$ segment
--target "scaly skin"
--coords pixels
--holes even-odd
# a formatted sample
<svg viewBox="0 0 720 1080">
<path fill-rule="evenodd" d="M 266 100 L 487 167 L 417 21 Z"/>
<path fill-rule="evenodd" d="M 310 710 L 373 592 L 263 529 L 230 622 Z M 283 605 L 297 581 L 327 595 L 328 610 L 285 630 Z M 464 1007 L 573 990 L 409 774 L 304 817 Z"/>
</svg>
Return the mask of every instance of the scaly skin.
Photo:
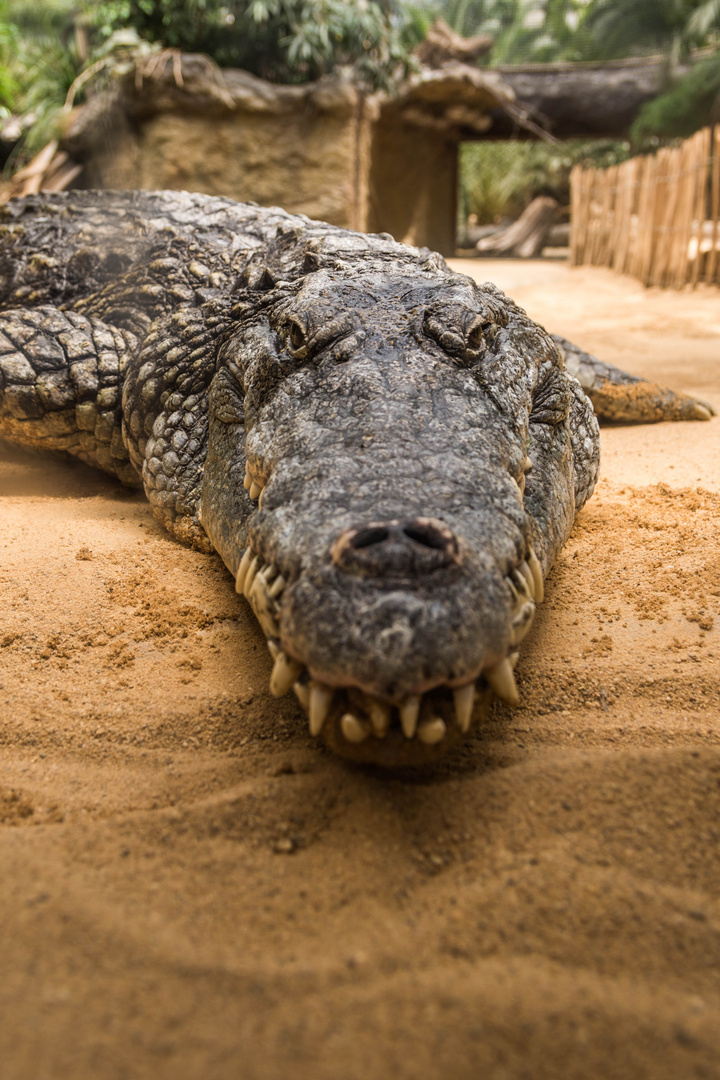
<svg viewBox="0 0 720 1080">
<path fill-rule="evenodd" d="M 425 761 L 464 736 L 486 710 L 493 691 L 511 703 L 517 700 L 513 671 L 517 645 L 528 632 L 547 572 L 596 482 L 599 458 L 598 422 L 580 384 L 568 374 L 554 340 L 497 289 L 450 272 L 439 256 L 380 237 L 365 236 L 273 210 L 185 193 L 72 193 L 15 200 L 0 211 L 0 436 L 30 447 L 67 451 L 131 483 L 142 483 L 155 513 L 176 538 L 221 556 L 262 625 L 275 661 L 270 690 L 277 695 L 295 690 L 312 728 L 344 755 L 389 764 Z M 624 403 L 634 420 L 651 404 L 651 415 L 708 417 L 699 404 L 653 389 Z M 584 382 L 616 388 L 638 383 L 561 342 Z"/>
</svg>

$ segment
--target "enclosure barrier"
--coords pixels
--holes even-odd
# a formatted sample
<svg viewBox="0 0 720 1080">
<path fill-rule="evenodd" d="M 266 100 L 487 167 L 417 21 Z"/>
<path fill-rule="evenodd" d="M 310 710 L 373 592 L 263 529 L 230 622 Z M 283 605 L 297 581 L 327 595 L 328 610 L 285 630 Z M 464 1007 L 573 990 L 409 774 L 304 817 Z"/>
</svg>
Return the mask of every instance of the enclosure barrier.
<svg viewBox="0 0 720 1080">
<path fill-rule="evenodd" d="M 699 281 L 720 284 L 720 127 L 703 129 L 677 147 L 659 149 L 655 154 L 635 157 L 620 165 L 598 170 L 577 165 L 571 172 L 571 264 L 605 266 L 640 279 L 644 284 L 678 288 L 688 284 L 695 286 Z"/>
</svg>

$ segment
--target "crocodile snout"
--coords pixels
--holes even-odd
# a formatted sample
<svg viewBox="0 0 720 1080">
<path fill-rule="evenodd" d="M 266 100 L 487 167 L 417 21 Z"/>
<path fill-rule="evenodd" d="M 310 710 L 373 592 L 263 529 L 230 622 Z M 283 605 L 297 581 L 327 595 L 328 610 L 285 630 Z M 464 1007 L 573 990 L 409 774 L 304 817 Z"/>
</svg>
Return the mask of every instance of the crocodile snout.
<svg viewBox="0 0 720 1080">
<path fill-rule="evenodd" d="M 417 517 L 412 519 L 371 522 L 344 531 L 333 544 L 331 553 L 334 564 L 341 570 L 351 574 L 369 577 L 417 577 L 460 562 L 459 544 L 456 535 L 443 522 L 427 517 Z"/>
</svg>

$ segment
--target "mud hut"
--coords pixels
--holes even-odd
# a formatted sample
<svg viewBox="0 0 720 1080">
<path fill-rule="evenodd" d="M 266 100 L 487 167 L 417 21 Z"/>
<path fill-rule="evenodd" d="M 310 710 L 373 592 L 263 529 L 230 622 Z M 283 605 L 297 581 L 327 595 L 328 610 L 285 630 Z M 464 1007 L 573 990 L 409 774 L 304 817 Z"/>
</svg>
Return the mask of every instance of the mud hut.
<svg viewBox="0 0 720 1080">
<path fill-rule="evenodd" d="M 526 120 L 501 76 L 454 61 L 438 69 L 422 67 L 395 94 L 369 93 L 338 74 L 300 86 L 274 85 L 241 70 L 218 70 L 202 55 L 167 53 L 133 70 L 68 114 L 58 153 L 83 170 L 72 178 L 75 187 L 195 190 L 273 205 L 350 228 L 390 233 L 398 239 L 450 253 L 454 248 L 458 142 L 479 137 L 491 127 L 491 113 L 504 112 L 516 126 Z"/>
</svg>

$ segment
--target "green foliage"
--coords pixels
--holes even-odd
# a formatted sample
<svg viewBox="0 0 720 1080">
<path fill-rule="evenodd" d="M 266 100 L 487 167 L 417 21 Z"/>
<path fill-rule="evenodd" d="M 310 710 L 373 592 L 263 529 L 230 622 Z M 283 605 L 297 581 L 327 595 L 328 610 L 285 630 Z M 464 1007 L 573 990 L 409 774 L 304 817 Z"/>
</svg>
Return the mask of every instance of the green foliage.
<svg viewBox="0 0 720 1080">
<path fill-rule="evenodd" d="M 0 4 L 0 115 L 8 115 L 11 111 L 19 90 L 19 85 L 11 69 L 12 58 L 17 48 L 17 32 L 14 26 L 8 23 L 5 16 L 6 4 Z"/>
<path fill-rule="evenodd" d="M 667 52 L 675 61 L 692 46 L 701 44 L 713 28 L 719 25 L 720 6 L 715 0 L 633 0 L 590 0 L 584 23 L 593 56 L 600 59 L 630 56 L 645 52 Z"/>
<path fill-rule="evenodd" d="M 460 217 L 465 221 L 470 214 L 476 215 L 479 224 L 495 223 L 506 217 L 517 218 L 532 199 L 540 195 L 550 195 L 565 205 L 569 200 L 569 175 L 573 166 L 580 162 L 603 168 L 628 159 L 631 154 L 631 145 L 627 142 L 573 140 L 559 145 L 518 141 L 466 143 L 460 147 Z"/>
<path fill-rule="evenodd" d="M 59 119 L 69 88 L 84 69 L 126 45 L 142 49 L 165 47 L 207 53 L 220 65 L 242 67 L 268 79 L 283 82 L 306 82 L 343 65 L 352 68 L 355 78 L 374 88 L 392 86 L 398 74 L 406 73 L 412 62 L 409 54 L 427 30 L 427 15 L 411 8 L 406 13 L 395 0 L 218 0 L 53 0 L 0 0 L 0 115 L 21 114 L 35 117 L 30 131 L 13 154 L 12 167 L 21 165 L 57 133 Z"/>
<path fill-rule="evenodd" d="M 469 38 L 477 33 L 487 33 L 486 26 L 493 5 L 492 0 L 448 0 L 437 2 L 428 0 L 424 3 L 420 0 L 421 6 L 428 14 L 431 20 L 438 16 L 442 17 L 451 27 L 455 32 Z"/>
<path fill-rule="evenodd" d="M 720 0 L 703 0 L 695 9 L 688 20 L 687 27 L 688 36 L 694 44 L 706 44 L 711 41 L 716 42 L 720 39 Z"/>
<path fill-rule="evenodd" d="M 632 135 L 639 138 L 654 135 L 670 137 L 686 137 L 708 124 L 720 122 L 720 51 L 697 64 L 667 92 L 644 106 L 632 128 Z"/>
<path fill-rule="evenodd" d="M 68 0 L 38 0 L 32 5 L 15 0 L 0 2 L 0 99 L 7 112 L 33 115 L 34 123 L 24 142 L 18 164 L 27 159 L 55 135 L 58 115 L 70 86 L 82 68 L 82 61 L 79 56 L 71 16 L 75 6 Z"/>
<path fill-rule="evenodd" d="M 492 13 L 486 24 L 486 30 L 496 38 L 490 60 L 492 64 L 508 64 L 530 62 L 538 63 L 579 59 L 577 37 L 584 5 L 576 0 L 539 0 L 535 3 L 518 0 L 497 0 L 492 6 Z"/>
<path fill-rule="evenodd" d="M 417 17 L 403 18 L 398 4 L 387 0 L 227 0 L 224 4 L 217 0 L 107 0 L 96 6 L 94 21 L 98 32 L 104 37 L 123 27 L 134 27 L 141 38 L 169 47 L 206 53 L 221 66 L 242 68 L 270 80 L 289 83 L 311 81 L 339 66 L 351 66 L 356 76 L 373 86 L 389 86 L 397 68 L 409 64 L 409 53 L 422 31 Z"/>
<path fill-rule="evenodd" d="M 677 58 L 692 47 L 715 42 L 720 34 L 720 0 L 415 0 L 432 16 L 440 15 L 459 33 L 469 36 L 479 33 L 490 33 L 496 41 L 489 61 L 492 65 L 571 60 L 599 60 L 661 52 Z"/>
<path fill-rule="evenodd" d="M 682 61 L 694 47 L 720 45 L 720 0 L 531 0 L 416 0 L 430 16 L 442 15 L 456 31 L 468 35 L 485 32 L 496 38 L 492 52 L 483 62 L 492 65 L 534 62 L 616 59 L 658 52 L 667 54 L 669 78 L 676 80 L 667 93 L 644 108 L 634 128 L 635 136 L 682 136 L 720 118 L 720 91 L 717 56 L 696 64 L 681 80 L 676 77 Z"/>
<path fill-rule="evenodd" d="M 666 93 L 644 106 L 631 131 L 633 138 L 654 136 L 669 137 L 688 136 L 703 126 L 720 119 L 720 54 L 715 54 L 691 67 L 687 73 L 678 77 L 679 65 L 693 47 L 720 44 L 720 0 L 632 0 L 591 0 L 585 24 L 595 55 L 610 58 L 634 55 L 642 51 L 664 51 L 669 57 L 668 73 L 672 83 Z"/>
<path fill-rule="evenodd" d="M 495 42 L 491 56 L 482 60 L 483 64 L 493 65 L 580 59 L 584 38 L 583 24 L 587 5 L 581 0 L 443 0 L 420 0 L 424 9 L 433 16 L 441 15 L 456 32 L 468 37 L 477 34 L 490 34 Z"/>
</svg>

